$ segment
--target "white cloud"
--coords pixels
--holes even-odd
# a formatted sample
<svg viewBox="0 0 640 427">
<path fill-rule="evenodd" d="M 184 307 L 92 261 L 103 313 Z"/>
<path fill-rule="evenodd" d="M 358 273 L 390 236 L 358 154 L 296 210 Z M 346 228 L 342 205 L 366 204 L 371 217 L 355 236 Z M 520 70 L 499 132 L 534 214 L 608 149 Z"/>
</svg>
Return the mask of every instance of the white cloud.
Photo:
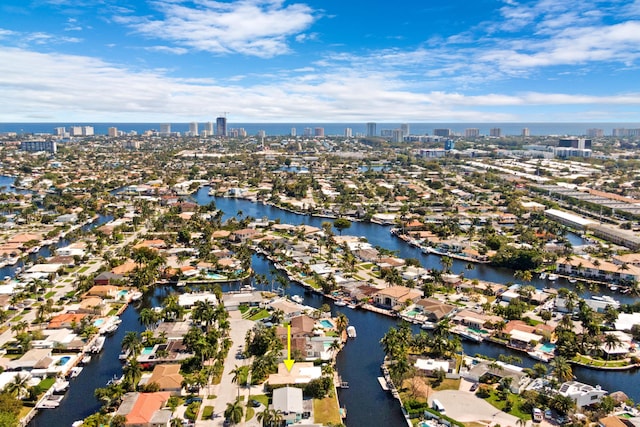
<svg viewBox="0 0 640 427">
<path fill-rule="evenodd" d="M 316 36 L 301 34 L 315 21 L 314 12 L 309 6 L 300 3 L 287 5 L 281 0 L 242 0 L 228 3 L 206 0 L 196 0 L 191 8 L 180 1 L 160 0 L 153 4 L 164 16 L 161 20 L 150 17 L 120 16 L 113 18 L 118 22 L 128 25 L 136 31 L 149 37 L 166 40 L 191 49 L 219 54 L 237 53 L 267 58 L 289 52 L 289 47 L 287 41 L 288 37 L 300 37 L 308 39 Z"/>
<path fill-rule="evenodd" d="M 188 49 L 179 47 L 161 46 L 151 46 L 143 48 L 145 49 L 145 50 L 171 54 L 182 55 L 188 53 Z"/>
<path fill-rule="evenodd" d="M 570 112 L 573 106 L 593 106 L 614 105 L 619 107 L 640 105 L 640 98 L 636 92 L 603 97 L 557 93 L 490 94 L 470 96 L 461 92 L 427 90 L 420 91 L 391 72 L 380 72 L 364 75 L 357 70 L 338 68 L 326 72 L 316 69 L 306 73 L 278 76 L 251 86 L 242 86 L 232 83 L 223 85 L 211 79 L 183 79 L 171 77 L 163 70 L 136 71 L 88 57 L 70 55 L 37 53 L 17 48 L 2 48 L 0 52 L 0 97 L 13 102 L 0 104 L 0 113 L 5 121 L 19 121 L 38 115 L 41 120 L 62 121 L 156 121 L 203 120 L 221 110 L 230 111 L 236 121 L 270 122 L 285 121 L 362 121 L 383 117 L 390 121 L 513 121 L 529 119 L 532 113 L 528 111 L 521 117 L 515 112 L 533 105 L 566 106 Z M 19 69 L 11 64 L 22 64 Z M 557 115 L 556 120 L 567 118 Z M 23 69 L 33 70 L 24 74 Z"/>
</svg>

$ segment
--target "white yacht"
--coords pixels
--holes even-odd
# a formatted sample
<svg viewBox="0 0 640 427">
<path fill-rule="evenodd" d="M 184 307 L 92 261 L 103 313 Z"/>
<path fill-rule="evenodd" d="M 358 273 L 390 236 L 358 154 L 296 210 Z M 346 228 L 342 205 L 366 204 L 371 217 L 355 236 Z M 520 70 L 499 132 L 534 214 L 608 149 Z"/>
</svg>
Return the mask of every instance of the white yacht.
<svg viewBox="0 0 640 427">
<path fill-rule="evenodd" d="M 554 273 L 547 275 L 547 279 L 550 281 L 554 281 L 557 280 L 559 276 L 556 274 L 552 274 Z"/>
<path fill-rule="evenodd" d="M 291 300 L 297 303 L 302 304 L 304 302 L 304 298 L 302 296 L 298 295 L 293 295 L 291 298 Z"/>
<path fill-rule="evenodd" d="M 354 326 L 351 325 L 347 327 L 346 331 L 349 338 L 356 338 L 357 334 L 356 335 L 356 330 Z"/>
</svg>

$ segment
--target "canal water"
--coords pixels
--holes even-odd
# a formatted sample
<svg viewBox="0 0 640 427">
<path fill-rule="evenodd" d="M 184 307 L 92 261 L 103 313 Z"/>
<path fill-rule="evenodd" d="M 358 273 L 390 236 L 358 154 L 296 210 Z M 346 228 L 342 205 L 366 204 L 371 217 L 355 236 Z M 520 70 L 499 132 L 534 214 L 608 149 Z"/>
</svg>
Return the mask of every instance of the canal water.
<svg viewBox="0 0 640 427">
<path fill-rule="evenodd" d="M 384 357 L 379 341 L 389 328 L 397 325 L 396 319 L 365 311 L 333 306 L 332 301 L 320 295 L 310 293 L 300 286 L 293 283 L 286 291 L 289 295 L 303 295 L 306 304 L 318 308 L 323 304 L 329 304 L 334 315 L 343 311 L 357 331 L 357 337 L 347 343 L 337 359 L 337 368 L 344 381 L 349 383 L 350 388 L 339 391 L 340 403 L 347 408 L 348 417 L 345 422 L 348 427 L 379 425 L 399 426 L 406 425 L 399 406 L 390 395 L 381 389 L 376 379 L 380 374 L 380 366 Z M 122 314 L 123 322 L 115 335 L 108 338 L 99 360 L 93 360 L 77 378 L 73 380 L 71 389 L 59 408 L 42 412 L 31 422 L 29 426 L 69 426 L 73 421 L 81 419 L 98 410 L 100 404 L 93 396 L 93 389 L 104 386 L 114 375 L 122 375 L 121 365 L 118 359 L 121 339 L 127 331 L 143 331 L 136 311 L 141 307 L 159 306 L 168 293 L 177 291 L 171 287 L 155 288 L 153 295 L 146 296 L 138 309 L 131 306 Z M 244 200 L 209 197 L 205 186 L 194 196 L 201 205 L 214 200 L 217 207 L 225 212 L 224 219 L 239 215 L 258 218 L 280 219 L 281 223 L 304 224 L 320 227 L 322 222 L 333 220 L 295 214 L 273 207 Z M 370 243 L 398 252 L 399 256 L 416 258 L 427 268 L 441 268 L 438 256 L 424 255 L 421 251 L 390 235 L 388 227 L 365 223 L 354 223 L 343 233 L 366 237 Z M 599 384 L 607 391 L 622 390 L 636 401 L 640 401 L 640 388 L 636 387 L 637 371 L 606 372 L 575 368 L 574 372 L 578 380 L 594 385 Z M 501 354 L 522 357 L 522 366 L 529 367 L 536 362 L 525 355 L 488 342 L 473 343 L 463 342 L 465 354 L 472 355 L 477 353 L 496 358 Z M 475 269 L 465 271 L 465 277 L 504 283 L 515 280 L 511 271 L 478 264 Z M 252 266 L 257 274 L 265 274 L 271 283 L 273 265 L 261 256 L 253 255 Z M 457 272 L 464 270 L 466 263 L 455 261 L 453 270 Z M 538 287 L 547 286 L 546 282 L 536 279 L 532 283 Z M 632 301 L 629 296 L 614 295 L 617 299 L 627 302 Z M 556 285 L 571 286 L 558 281 Z M 413 329 L 416 334 L 419 330 L 414 324 Z"/>
</svg>

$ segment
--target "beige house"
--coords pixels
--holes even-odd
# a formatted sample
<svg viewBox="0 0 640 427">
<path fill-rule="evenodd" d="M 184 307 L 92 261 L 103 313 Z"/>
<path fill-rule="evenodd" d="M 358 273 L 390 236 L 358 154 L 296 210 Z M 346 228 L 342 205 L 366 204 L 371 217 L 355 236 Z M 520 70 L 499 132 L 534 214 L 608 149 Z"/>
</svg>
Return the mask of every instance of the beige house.
<svg viewBox="0 0 640 427">
<path fill-rule="evenodd" d="M 161 364 L 155 366 L 150 378 L 148 379 L 147 384 L 155 383 L 159 385 L 159 391 L 163 391 L 171 393 L 173 395 L 180 395 L 182 391 L 182 386 L 183 376 L 179 373 L 181 364 Z"/>
<path fill-rule="evenodd" d="M 412 303 L 418 301 L 418 299 L 422 297 L 423 293 L 419 290 L 409 288 L 402 286 L 394 286 L 380 290 L 372 296 L 375 303 L 380 306 L 391 308 L 404 305 L 406 302 Z"/>
</svg>

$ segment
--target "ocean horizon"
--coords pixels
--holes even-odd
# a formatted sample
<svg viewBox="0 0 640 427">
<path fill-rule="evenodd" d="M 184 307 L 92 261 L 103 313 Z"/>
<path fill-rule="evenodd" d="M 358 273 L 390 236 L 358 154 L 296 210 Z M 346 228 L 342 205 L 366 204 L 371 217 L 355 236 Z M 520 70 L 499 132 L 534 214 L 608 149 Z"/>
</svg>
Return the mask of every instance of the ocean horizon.
<svg viewBox="0 0 640 427">
<path fill-rule="evenodd" d="M 449 129 L 456 135 L 464 136 L 466 129 L 479 129 L 480 135 L 489 135 L 492 128 L 500 128 L 502 136 L 521 136 L 524 128 L 529 129 L 530 136 L 586 136 L 589 129 L 601 129 L 606 137 L 612 135 L 613 129 L 623 128 L 628 129 L 640 128 L 640 122 L 575 122 L 571 123 L 557 122 L 546 122 L 468 123 L 459 122 L 453 123 L 441 122 L 403 123 L 390 123 L 376 122 L 376 134 L 380 135 L 381 131 L 397 129 L 404 124 L 408 124 L 410 135 L 434 135 L 434 129 Z M 267 136 L 283 136 L 291 134 L 291 130 L 295 127 L 297 136 L 303 136 L 305 128 L 310 128 L 313 132 L 315 128 L 323 128 L 325 136 L 343 136 L 347 128 L 351 129 L 353 135 L 366 134 L 366 122 L 352 123 L 324 123 L 320 122 L 298 123 L 241 123 L 227 122 L 227 129 L 244 129 L 248 135 L 257 135 L 259 131 L 264 131 Z M 62 127 L 68 128 L 72 126 L 93 126 L 95 135 L 106 135 L 108 128 L 113 127 L 126 133 L 134 131 L 140 134 L 148 130 L 154 130 L 159 131 L 161 123 L 93 122 L 74 123 L 70 122 L 16 122 L 14 123 L 0 123 L 0 133 L 14 132 L 32 134 L 53 134 L 55 128 Z M 183 134 L 189 131 L 189 122 L 183 123 L 171 123 L 171 132 L 179 132 Z M 204 122 L 198 122 L 199 132 L 204 129 Z"/>
</svg>

